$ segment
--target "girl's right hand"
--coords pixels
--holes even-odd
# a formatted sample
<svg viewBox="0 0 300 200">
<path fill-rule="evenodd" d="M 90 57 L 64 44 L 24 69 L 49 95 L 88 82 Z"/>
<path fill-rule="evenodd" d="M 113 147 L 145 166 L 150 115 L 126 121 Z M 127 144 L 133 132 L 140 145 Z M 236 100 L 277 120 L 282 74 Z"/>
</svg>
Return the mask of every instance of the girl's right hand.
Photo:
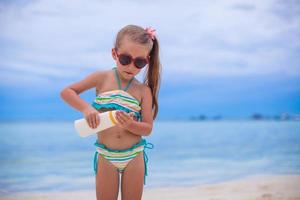
<svg viewBox="0 0 300 200">
<path fill-rule="evenodd" d="M 84 117 L 86 120 L 89 126 L 94 129 L 95 128 L 100 124 L 100 121 L 99 112 L 95 109 L 91 107 L 87 107 L 87 108 L 83 110 Z"/>
</svg>

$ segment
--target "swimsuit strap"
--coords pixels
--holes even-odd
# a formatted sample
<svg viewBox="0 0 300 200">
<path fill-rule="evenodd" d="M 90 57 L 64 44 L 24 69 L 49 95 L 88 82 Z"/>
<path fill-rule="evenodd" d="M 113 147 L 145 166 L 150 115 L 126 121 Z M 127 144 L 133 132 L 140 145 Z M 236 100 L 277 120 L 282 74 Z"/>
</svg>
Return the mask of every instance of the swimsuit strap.
<svg viewBox="0 0 300 200">
<path fill-rule="evenodd" d="M 121 82 L 119 76 L 117 72 L 117 68 L 116 67 L 112 69 L 116 70 L 115 71 L 115 76 L 117 80 L 119 89 L 123 90 L 121 86 Z M 129 81 L 128 85 L 124 88 L 124 91 L 127 91 L 132 82 L 134 78 L 134 77 Z"/>
<path fill-rule="evenodd" d="M 148 166 L 147 168 L 148 157 L 145 150 L 148 148 L 149 149 L 153 149 L 154 147 L 155 146 L 151 143 L 149 143 L 144 139 L 142 139 L 144 143 L 144 151 L 143 149 L 144 157 L 144 172 L 145 170 L 144 175 L 144 186 L 146 183 L 146 177 L 148 174 L 147 170 Z"/>
</svg>

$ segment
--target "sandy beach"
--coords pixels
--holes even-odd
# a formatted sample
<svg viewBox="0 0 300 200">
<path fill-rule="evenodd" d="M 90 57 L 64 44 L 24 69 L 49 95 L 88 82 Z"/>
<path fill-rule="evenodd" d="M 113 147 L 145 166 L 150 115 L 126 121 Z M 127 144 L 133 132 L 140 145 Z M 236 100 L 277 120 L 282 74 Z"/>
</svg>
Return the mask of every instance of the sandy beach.
<svg viewBox="0 0 300 200">
<path fill-rule="evenodd" d="M 160 188 L 151 189 L 145 188 L 143 195 L 143 200 L 157 200 L 161 199 L 168 200 L 180 200 L 184 199 L 193 200 L 267 200 L 300 200 L 300 175 L 261 175 L 259 176 L 253 176 L 237 180 L 234 180 L 216 184 L 208 184 L 194 187 Z M 95 200 L 95 190 L 79 190 L 81 191 L 63 192 L 42 192 L 20 193 L 12 195 L 1 196 L 1 200 L 55 200 L 81 200 L 86 199 Z"/>
</svg>

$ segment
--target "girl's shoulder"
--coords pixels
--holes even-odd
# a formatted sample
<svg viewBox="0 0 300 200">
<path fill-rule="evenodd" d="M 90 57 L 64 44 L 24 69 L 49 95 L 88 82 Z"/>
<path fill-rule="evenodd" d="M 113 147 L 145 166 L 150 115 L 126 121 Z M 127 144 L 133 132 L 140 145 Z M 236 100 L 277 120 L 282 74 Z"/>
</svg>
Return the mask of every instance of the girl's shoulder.
<svg viewBox="0 0 300 200">
<path fill-rule="evenodd" d="M 80 80 L 67 86 L 67 87 L 72 89 L 78 94 L 79 94 L 87 90 L 97 86 L 98 85 L 100 80 L 105 79 L 106 75 L 106 72 L 104 71 L 93 71 L 95 72 L 90 72 L 90 73 Z"/>
<path fill-rule="evenodd" d="M 94 76 L 97 81 L 97 84 L 98 86 L 101 85 L 109 80 L 111 80 L 113 75 L 112 70 L 110 69 L 105 69 L 103 70 L 98 70 L 94 72 L 93 72 L 95 76 Z"/>
<path fill-rule="evenodd" d="M 139 81 L 139 80 L 135 78 L 135 83 L 140 90 L 149 90 L 150 88 L 146 83 L 142 82 Z"/>
<path fill-rule="evenodd" d="M 136 88 L 139 92 L 140 90 L 140 93 L 143 99 L 144 96 L 149 96 L 147 95 L 151 94 L 151 90 L 149 86 L 146 84 L 142 82 L 141 82 L 136 79 Z"/>
<path fill-rule="evenodd" d="M 112 78 L 110 77 L 114 74 L 113 73 L 112 69 L 105 69 L 103 70 L 98 70 L 94 72 L 93 72 L 97 78 L 99 80 L 103 80 L 107 78 Z"/>
<path fill-rule="evenodd" d="M 91 73 L 97 74 L 95 75 L 100 76 L 106 76 L 110 73 L 111 73 L 112 70 L 110 69 L 103 69 L 105 70 L 101 69 L 103 70 L 97 70 Z"/>
</svg>

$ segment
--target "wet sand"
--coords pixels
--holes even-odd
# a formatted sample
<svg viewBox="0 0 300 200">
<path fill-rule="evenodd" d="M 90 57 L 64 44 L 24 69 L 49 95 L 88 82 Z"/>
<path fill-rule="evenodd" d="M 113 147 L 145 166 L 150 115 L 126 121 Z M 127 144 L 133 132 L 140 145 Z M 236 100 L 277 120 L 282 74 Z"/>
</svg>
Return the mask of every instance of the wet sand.
<svg viewBox="0 0 300 200">
<path fill-rule="evenodd" d="M 145 187 L 142 200 L 186 200 L 262 200 L 300 200 L 300 175 L 261 175 L 259 176 L 253 176 L 241 179 L 215 184 L 209 184 L 191 187 L 182 187 L 160 188 L 150 189 Z M 0 196 L 1 200 L 56 200 L 84 200 L 82 199 L 96 200 L 95 194 L 95 190 L 77 190 L 79 191 L 57 192 L 41 192 L 19 193 L 12 195 Z"/>
</svg>

